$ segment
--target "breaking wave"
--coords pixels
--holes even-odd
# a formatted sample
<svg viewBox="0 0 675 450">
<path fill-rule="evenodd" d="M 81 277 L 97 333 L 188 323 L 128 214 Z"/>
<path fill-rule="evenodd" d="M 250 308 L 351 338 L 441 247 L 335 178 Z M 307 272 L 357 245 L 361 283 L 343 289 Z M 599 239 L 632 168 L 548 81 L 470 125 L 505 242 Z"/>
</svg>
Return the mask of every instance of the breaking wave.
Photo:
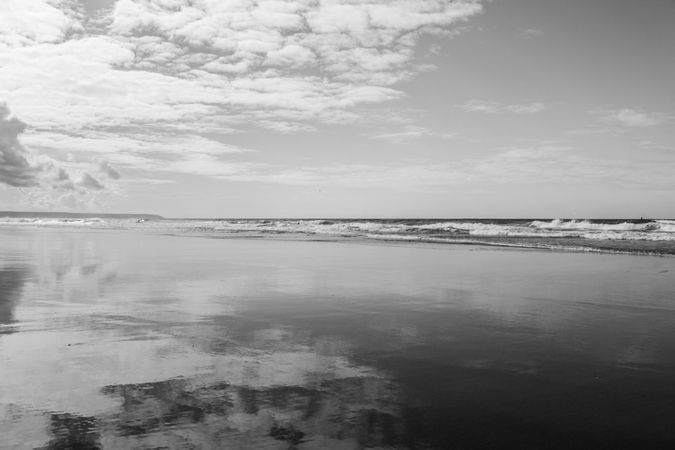
<svg viewBox="0 0 675 450">
<path fill-rule="evenodd" d="M 0 217 L 0 227 L 90 228 L 95 229 L 123 229 L 175 234 L 204 234 L 218 237 L 239 236 L 301 235 L 322 238 L 363 238 L 368 239 L 444 243 L 478 243 L 492 245 L 545 248 L 595 249 L 607 250 L 618 249 L 624 252 L 641 252 L 675 254 L 675 220 L 569 220 L 497 219 L 493 220 L 471 219 L 439 220 L 404 219 L 396 220 L 362 219 L 318 219 L 314 220 L 272 219 L 159 219 L 94 217 L 80 218 L 62 218 Z"/>
</svg>

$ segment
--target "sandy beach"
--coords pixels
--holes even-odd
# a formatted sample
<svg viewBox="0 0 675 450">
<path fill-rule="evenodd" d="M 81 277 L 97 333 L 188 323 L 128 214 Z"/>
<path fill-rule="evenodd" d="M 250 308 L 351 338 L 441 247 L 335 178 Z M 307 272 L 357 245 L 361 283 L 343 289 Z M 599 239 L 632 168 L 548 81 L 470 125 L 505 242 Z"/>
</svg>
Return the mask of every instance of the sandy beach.
<svg viewBox="0 0 675 450">
<path fill-rule="evenodd" d="M 590 254 L 453 245 L 286 241 L 165 236 L 121 231 L 97 231 L 5 229 L 0 236 L 0 425 L 3 448 L 517 448 L 672 448 L 675 438 L 672 428 L 675 365 L 673 257 Z"/>
</svg>

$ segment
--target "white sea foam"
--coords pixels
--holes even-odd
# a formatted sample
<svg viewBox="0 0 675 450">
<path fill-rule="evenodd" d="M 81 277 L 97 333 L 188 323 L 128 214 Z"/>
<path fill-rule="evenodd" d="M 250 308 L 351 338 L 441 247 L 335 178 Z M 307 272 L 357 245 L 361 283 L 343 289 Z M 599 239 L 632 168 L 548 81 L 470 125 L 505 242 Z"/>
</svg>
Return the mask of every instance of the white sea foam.
<svg viewBox="0 0 675 450">
<path fill-rule="evenodd" d="M 628 222 L 614 223 L 591 222 L 587 220 L 578 221 L 574 220 L 565 221 L 558 219 L 549 222 L 541 221 L 533 221 L 530 225 L 534 228 L 541 230 L 561 230 L 567 232 L 577 232 L 573 235 L 587 239 L 604 240 L 639 240 L 662 241 L 675 241 L 675 221 L 669 220 L 660 220 L 637 223 Z"/>
<path fill-rule="evenodd" d="M 289 234 L 411 240 L 431 242 L 441 239 L 456 242 L 460 239 L 477 238 L 491 239 L 504 238 L 511 242 L 517 239 L 555 239 L 560 238 L 602 241 L 632 240 L 637 241 L 675 241 L 675 220 L 663 220 L 635 223 L 627 221 L 606 223 L 584 220 L 518 221 L 429 221 L 401 220 L 397 221 L 375 220 L 246 220 L 183 220 L 179 219 L 139 221 L 135 219 L 87 218 L 0 218 L 0 226 L 6 227 L 93 228 L 104 229 L 109 228 L 171 233 L 201 233 L 219 235 L 266 235 Z M 541 245 L 558 245 L 551 241 Z"/>
<path fill-rule="evenodd" d="M 98 218 L 85 218 L 81 219 L 77 218 L 15 218 L 0 218 L 0 226 L 20 226 L 65 227 L 69 226 L 78 227 L 89 227 L 104 226 L 108 224 L 105 220 Z"/>
<path fill-rule="evenodd" d="M 582 230 L 618 231 L 641 231 L 652 230 L 658 228 L 657 222 L 635 223 L 628 222 L 616 223 L 594 223 L 586 220 L 578 221 L 577 220 L 563 221 L 559 219 L 556 219 L 549 222 L 537 221 L 532 221 L 531 226 L 536 228 L 543 229 Z"/>
<path fill-rule="evenodd" d="M 604 232 L 584 233 L 580 236 L 586 239 L 605 240 L 636 240 L 659 241 L 675 241 L 675 236 L 671 233 L 667 233 L 653 232 L 649 233 L 639 232 L 613 232 Z"/>
<path fill-rule="evenodd" d="M 675 233 L 675 220 L 657 220 L 656 222 L 658 225 L 658 229 L 662 232 Z"/>
</svg>

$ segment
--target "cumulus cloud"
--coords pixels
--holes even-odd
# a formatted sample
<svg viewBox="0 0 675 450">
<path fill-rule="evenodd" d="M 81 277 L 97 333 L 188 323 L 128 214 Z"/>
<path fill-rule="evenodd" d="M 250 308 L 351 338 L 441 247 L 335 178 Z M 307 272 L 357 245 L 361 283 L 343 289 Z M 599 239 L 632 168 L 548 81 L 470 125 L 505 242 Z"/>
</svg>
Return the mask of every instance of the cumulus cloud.
<svg viewBox="0 0 675 450">
<path fill-rule="evenodd" d="M 649 127 L 658 125 L 663 123 L 666 119 L 663 115 L 656 113 L 652 113 L 630 108 L 621 109 L 606 111 L 601 113 L 605 121 L 628 127 Z"/>
<path fill-rule="evenodd" d="M 69 32 L 75 32 L 83 30 L 80 22 L 82 15 L 78 2 L 71 0 L 3 0 L 0 4 L 0 47 L 5 46 L 9 47 L 30 45 L 38 43 L 53 43 L 63 41 Z"/>
<path fill-rule="evenodd" d="M 482 11 L 479 1 L 466 0 L 328 1 L 302 0 L 283 2 L 274 0 L 225 2 L 212 0 L 118 0 L 106 19 L 105 33 L 84 33 L 76 39 L 66 39 L 66 31 L 74 22 L 66 13 L 69 9 L 64 1 L 44 3 L 51 9 L 61 13 L 59 17 L 44 15 L 43 19 L 56 28 L 49 39 L 31 39 L 32 44 L 0 54 L 0 92 L 12 101 L 32 123 L 41 128 L 52 125 L 63 117 L 82 127 L 94 127 L 104 121 L 122 125 L 144 121 L 165 122 L 187 119 L 217 129 L 223 121 L 240 122 L 250 118 L 249 112 L 265 111 L 284 122 L 290 114 L 305 121 L 340 122 L 352 117 L 347 111 L 361 104 L 382 102 L 402 97 L 392 86 L 425 68 L 415 62 L 415 46 L 423 34 L 439 32 Z M 26 15 L 24 21 L 30 24 L 30 16 Z M 60 110 L 69 114 L 54 114 Z"/>
<path fill-rule="evenodd" d="M 10 110 L 6 103 L 0 101 L 0 183 L 21 189 L 33 203 L 42 205 L 56 203 L 65 198 L 73 201 L 80 197 L 90 197 L 91 191 L 100 191 L 105 190 L 103 184 L 86 170 L 89 164 L 71 164 L 70 168 L 64 167 L 65 163 L 57 161 L 45 155 L 35 154 L 25 147 L 20 141 L 19 137 L 27 128 L 26 124 L 12 115 Z M 102 163 L 99 167 L 100 171 L 112 179 L 119 179 L 119 174 L 108 163 Z M 79 181 L 74 183 L 72 173 L 79 174 Z M 76 165 L 80 165 L 80 170 L 72 170 Z"/>
<path fill-rule="evenodd" d="M 29 161 L 29 154 L 19 141 L 18 136 L 26 129 L 26 124 L 22 122 L 17 118 L 11 116 L 10 111 L 5 103 L 0 102 L 0 182 L 15 187 L 28 187 L 38 185 L 38 176 L 42 169 L 40 166 Z"/>
<path fill-rule="evenodd" d="M 463 111 L 471 112 L 493 114 L 501 114 L 505 113 L 520 114 L 535 114 L 543 111 L 547 108 L 546 105 L 540 102 L 525 103 L 521 104 L 508 104 L 494 101 L 474 100 L 470 100 L 462 104 L 455 106 Z"/>
<path fill-rule="evenodd" d="M 227 135 L 242 127 L 257 127 L 280 133 L 308 132 L 320 126 L 360 123 L 378 105 L 405 97 L 400 84 L 431 68 L 417 57 L 417 47 L 423 36 L 451 37 L 453 28 L 482 11 L 480 0 L 254 0 L 116 0 L 112 9 L 98 12 L 96 17 L 87 17 L 78 0 L 5 0 L 0 3 L 0 98 L 6 99 L 34 131 L 25 140 L 29 147 L 63 159 L 74 154 L 77 161 L 83 161 L 88 152 L 122 170 L 193 171 L 220 176 L 243 172 L 249 165 L 227 161 L 222 156 L 243 151 L 237 146 L 224 144 Z M 40 155 L 39 175 L 31 173 L 39 167 L 27 156 L 31 153 L 14 150 L 12 155 L 26 158 L 12 161 L 25 172 L 11 182 L 45 186 L 48 171 L 51 183 L 62 191 L 107 192 L 119 172 L 111 166 L 57 162 Z"/>
</svg>

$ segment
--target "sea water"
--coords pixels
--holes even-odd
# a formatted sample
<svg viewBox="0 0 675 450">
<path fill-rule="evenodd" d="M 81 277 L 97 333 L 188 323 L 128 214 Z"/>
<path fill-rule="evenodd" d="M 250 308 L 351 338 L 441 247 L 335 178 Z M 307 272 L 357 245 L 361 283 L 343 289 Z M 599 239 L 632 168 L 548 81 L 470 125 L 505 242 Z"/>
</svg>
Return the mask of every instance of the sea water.
<svg viewBox="0 0 675 450">
<path fill-rule="evenodd" d="M 675 254 L 675 220 L 633 220 L 625 219 L 601 220 L 519 219 L 166 219 L 143 219 L 131 218 L 123 219 L 92 217 L 82 218 L 66 218 L 6 217 L 0 219 L 0 227 L 124 229 L 165 233 L 209 235 L 213 237 L 273 237 L 321 239 L 361 239 L 385 241 L 427 242 L 451 244 L 473 244 L 576 251 L 587 251 L 644 254 Z"/>
</svg>

